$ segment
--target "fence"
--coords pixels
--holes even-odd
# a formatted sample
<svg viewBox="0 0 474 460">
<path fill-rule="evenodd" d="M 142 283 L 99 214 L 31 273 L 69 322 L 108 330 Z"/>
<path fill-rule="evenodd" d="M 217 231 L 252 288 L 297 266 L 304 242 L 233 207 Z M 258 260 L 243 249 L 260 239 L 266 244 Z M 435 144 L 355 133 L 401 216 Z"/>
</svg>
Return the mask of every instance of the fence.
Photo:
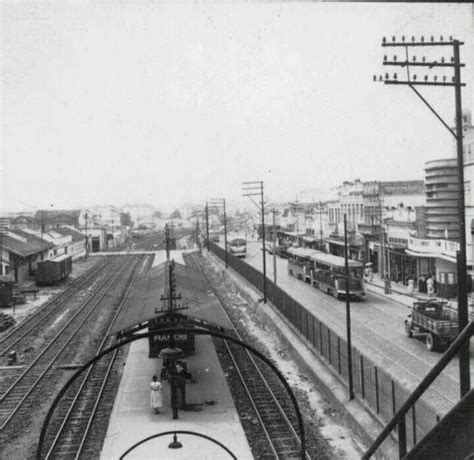
<svg viewBox="0 0 474 460">
<path fill-rule="evenodd" d="M 283 290 L 267 278 L 267 297 L 272 303 L 300 334 L 304 336 L 311 348 L 333 368 L 344 382 L 348 383 L 347 360 L 347 345 L 345 339 L 338 335 Z M 352 360 L 354 392 L 358 397 L 366 401 L 372 412 L 387 423 L 411 393 L 398 383 L 389 375 L 356 349 L 352 346 Z M 420 440 L 436 425 L 440 418 L 436 412 L 424 401 L 419 400 L 413 408 L 406 420 L 407 440 L 407 447 L 411 448 Z M 232 268 L 261 292 L 263 291 L 263 274 L 259 271 L 242 260 L 228 254 L 228 264 Z M 220 259 L 225 260 L 225 250 L 210 241 L 209 247 Z"/>
</svg>

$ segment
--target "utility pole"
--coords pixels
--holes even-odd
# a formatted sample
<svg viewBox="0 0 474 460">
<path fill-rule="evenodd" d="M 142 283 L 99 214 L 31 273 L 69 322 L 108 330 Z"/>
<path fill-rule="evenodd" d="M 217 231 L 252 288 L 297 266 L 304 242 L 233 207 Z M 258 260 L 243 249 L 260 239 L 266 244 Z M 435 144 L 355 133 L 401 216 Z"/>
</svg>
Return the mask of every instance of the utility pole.
<svg viewBox="0 0 474 460">
<path fill-rule="evenodd" d="M 322 221 L 322 203 L 323 202 L 319 201 L 319 209 L 320 227 L 320 248 L 322 251 L 323 247 L 323 238 Z"/>
<path fill-rule="evenodd" d="M 351 322 L 350 299 L 349 293 L 350 285 L 350 278 L 348 250 L 347 231 L 347 221 L 346 214 L 344 214 L 344 245 L 345 251 L 344 255 L 345 259 L 345 277 L 346 293 L 345 297 L 346 303 L 346 325 L 347 347 L 347 360 L 348 372 L 349 394 L 349 399 L 352 400 L 354 399 L 353 383 L 352 360 L 351 328 Z"/>
<path fill-rule="evenodd" d="M 87 232 L 88 234 L 88 214 L 86 211 L 85 216 L 85 227 L 86 239 L 85 244 L 86 256 L 86 260 L 88 257 L 88 249 L 89 240 Z M 42 229 L 43 228 L 43 224 L 41 224 Z"/>
<path fill-rule="evenodd" d="M 169 263 L 170 259 L 170 232 L 169 225 L 167 224 L 165 224 L 165 243 L 166 255 L 166 259 Z"/>
<path fill-rule="evenodd" d="M 227 225 L 226 206 L 226 202 L 225 198 L 221 198 L 217 199 L 212 199 L 210 204 L 217 208 L 222 208 L 223 210 L 224 224 L 224 234 L 225 254 L 225 267 L 228 268 L 228 254 L 227 233 Z"/>
<path fill-rule="evenodd" d="M 266 277 L 266 258 L 265 235 L 265 220 L 264 197 L 264 185 L 263 181 L 252 181 L 250 182 L 242 182 L 242 191 L 245 192 L 243 196 L 249 197 L 249 198 L 257 207 L 261 213 L 262 237 L 263 270 L 263 301 L 265 304 L 267 300 Z M 260 205 L 251 197 L 260 197 Z"/>
<path fill-rule="evenodd" d="M 205 209 L 206 227 L 206 245 L 208 252 L 209 250 L 209 219 L 208 208 L 208 204 L 206 201 Z"/>
<path fill-rule="evenodd" d="M 381 255 L 382 253 L 381 263 L 382 267 L 381 274 L 383 274 L 384 284 L 384 294 L 391 294 L 390 260 L 389 246 L 388 244 L 387 237 L 385 229 L 383 216 L 384 200 L 384 190 L 383 185 L 379 182 L 378 186 L 379 206 L 381 244 Z"/>
<path fill-rule="evenodd" d="M 273 219 L 272 221 L 273 229 L 272 227 L 273 233 L 272 231 L 273 251 L 273 267 L 274 281 L 275 287 L 277 284 L 277 272 L 276 251 L 276 213 L 277 211 L 274 207 L 272 210 Z"/>
<path fill-rule="evenodd" d="M 379 79 L 374 75 L 374 81 L 382 81 L 386 84 L 408 85 L 421 100 L 452 135 L 456 139 L 459 195 L 458 201 L 460 244 L 460 249 L 457 261 L 458 289 L 458 324 L 460 333 L 468 324 L 466 249 L 465 208 L 464 185 L 464 169 L 463 146 L 461 88 L 467 84 L 461 82 L 461 68 L 466 66 L 460 62 L 460 47 L 464 43 L 450 36 L 447 41 L 441 36 L 438 41 L 432 36 L 426 42 L 423 36 L 417 41 L 412 35 L 411 42 L 405 41 L 405 36 L 398 42 L 394 36 L 390 44 L 384 36 L 381 47 L 394 47 L 405 48 L 405 56 L 399 61 L 395 55 L 391 61 L 385 55 L 383 64 L 387 66 L 397 66 L 406 68 L 406 80 L 399 80 L 396 72 L 392 79 L 387 72 L 384 80 L 380 74 Z M 454 87 L 456 122 L 456 129 L 452 130 L 449 126 L 437 112 L 414 86 L 431 86 Z M 469 340 L 461 348 L 459 354 L 460 392 L 462 398 L 470 389 L 470 369 Z M 422 57 L 421 62 L 414 56 L 409 56 L 409 49 L 420 47 L 435 48 L 445 47 L 452 48 L 453 53 L 448 63 L 443 56 L 438 60 L 431 60 L 427 62 L 426 58 Z M 445 75 L 438 80 L 438 75 L 433 76 L 431 80 L 426 74 L 423 81 L 417 80 L 417 74 L 410 74 L 410 68 L 419 66 L 429 69 L 440 68 L 447 71 L 453 68 L 453 74 L 450 79 Z"/>
</svg>

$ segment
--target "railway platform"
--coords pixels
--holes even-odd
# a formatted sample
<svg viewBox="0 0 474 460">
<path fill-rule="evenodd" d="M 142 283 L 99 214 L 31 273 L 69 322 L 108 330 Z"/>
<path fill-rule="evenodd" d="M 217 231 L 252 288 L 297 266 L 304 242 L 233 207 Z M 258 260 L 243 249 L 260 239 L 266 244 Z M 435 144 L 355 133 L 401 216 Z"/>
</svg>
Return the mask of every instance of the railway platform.
<svg viewBox="0 0 474 460">
<path fill-rule="evenodd" d="M 161 360 L 148 358 L 148 340 L 135 340 L 131 345 L 114 405 L 100 459 L 117 459 L 130 447 L 141 440 L 155 434 L 175 430 L 184 430 L 197 432 L 211 437 L 224 444 L 238 459 L 253 459 L 252 454 L 236 410 L 215 350 L 211 338 L 206 336 L 197 336 L 196 341 L 196 348 L 200 352 L 186 358 L 188 369 L 198 382 L 186 385 L 186 402 L 191 410 L 180 410 L 178 419 L 173 421 L 170 399 L 170 390 L 168 382 L 163 382 L 163 399 L 164 405 L 159 414 L 155 414 L 150 407 L 150 382 L 153 375 L 160 375 L 161 367 Z M 177 435 L 182 448 L 175 450 L 167 448 L 173 439 L 170 434 L 151 440 L 141 445 L 127 455 L 126 459 L 150 458 L 171 459 L 227 459 L 231 457 L 221 447 L 205 439 L 190 435 Z"/>
</svg>

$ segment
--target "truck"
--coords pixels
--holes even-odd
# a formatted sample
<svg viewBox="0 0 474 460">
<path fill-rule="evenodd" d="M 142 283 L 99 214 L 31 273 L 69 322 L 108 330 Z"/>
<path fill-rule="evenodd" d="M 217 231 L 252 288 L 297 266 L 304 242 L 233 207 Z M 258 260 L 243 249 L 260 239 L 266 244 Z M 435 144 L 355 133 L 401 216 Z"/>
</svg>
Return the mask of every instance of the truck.
<svg viewBox="0 0 474 460">
<path fill-rule="evenodd" d="M 458 324 L 449 312 L 447 302 L 436 300 L 428 300 L 414 302 L 410 313 L 405 321 L 405 333 L 408 338 L 424 338 L 426 346 L 429 351 L 438 351 L 447 346 L 458 336 L 459 332 Z"/>
</svg>

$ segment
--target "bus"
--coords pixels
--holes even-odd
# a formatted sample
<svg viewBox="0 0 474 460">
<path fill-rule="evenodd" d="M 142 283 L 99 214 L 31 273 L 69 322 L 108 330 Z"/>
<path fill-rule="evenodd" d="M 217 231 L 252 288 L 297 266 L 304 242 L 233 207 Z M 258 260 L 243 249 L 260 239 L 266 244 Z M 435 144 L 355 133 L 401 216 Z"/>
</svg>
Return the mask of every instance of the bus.
<svg viewBox="0 0 474 460">
<path fill-rule="evenodd" d="M 246 240 L 242 238 L 234 238 L 232 239 L 231 239 L 228 245 L 230 254 L 240 258 L 245 258 L 246 256 Z"/>
<path fill-rule="evenodd" d="M 296 247 L 291 247 L 286 250 L 288 257 L 288 273 L 292 276 L 311 284 L 311 278 L 312 262 L 310 256 L 319 252 L 319 251 L 307 248 Z"/>
<path fill-rule="evenodd" d="M 311 282 L 313 286 L 317 287 L 324 292 L 337 298 L 346 297 L 345 258 L 334 255 L 318 252 L 309 256 L 312 265 L 311 276 Z M 353 298 L 362 299 L 366 296 L 363 284 L 363 263 L 349 259 L 348 263 L 350 279 L 349 282 L 349 296 Z"/>
</svg>

